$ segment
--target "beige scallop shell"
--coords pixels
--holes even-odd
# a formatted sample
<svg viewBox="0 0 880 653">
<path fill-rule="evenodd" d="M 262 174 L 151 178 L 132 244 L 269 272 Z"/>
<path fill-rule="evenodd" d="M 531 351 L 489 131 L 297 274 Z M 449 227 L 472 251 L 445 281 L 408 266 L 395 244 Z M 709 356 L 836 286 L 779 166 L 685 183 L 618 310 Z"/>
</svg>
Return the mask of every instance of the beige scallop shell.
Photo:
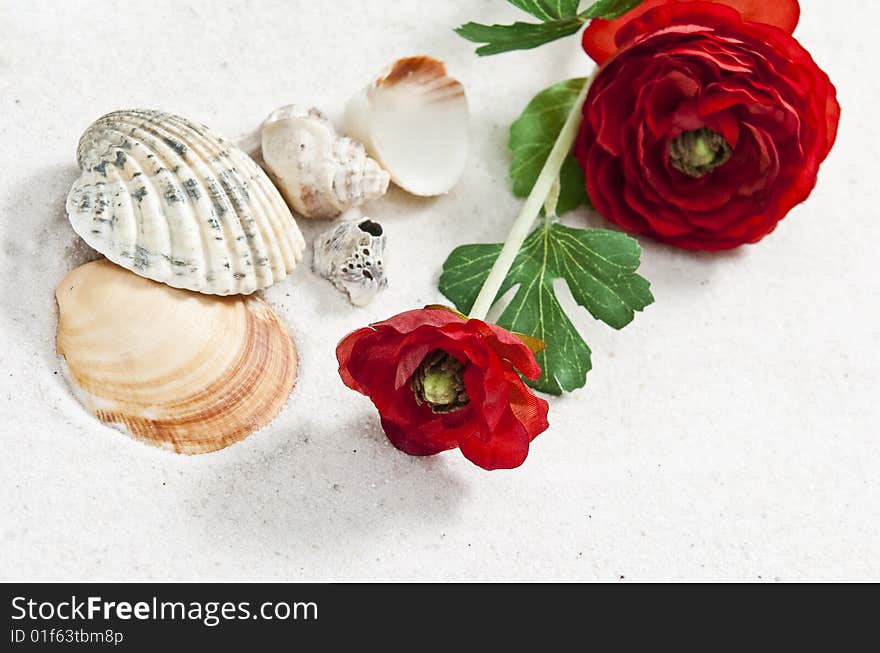
<svg viewBox="0 0 880 653">
<path fill-rule="evenodd" d="M 57 338 L 57 351 L 66 361 L 67 375 L 77 397 L 98 419 L 152 445 L 190 455 L 222 449 L 269 423 L 283 407 L 296 382 L 297 356 L 293 341 L 278 317 L 263 300 L 255 296 L 212 297 L 175 289 L 137 276 L 103 259 L 75 268 L 55 289 L 60 311 Z"/>
<path fill-rule="evenodd" d="M 93 123 L 80 138 L 77 155 L 82 174 L 73 185 L 66 201 L 71 226 L 88 244 L 114 262 L 148 278 L 174 286 L 211 294 L 247 294 L 267 287 L 285 278 L 302 258 L 306 243 L 282 197 L 263 171 L 244 152 L 204 126 L 171 114 L 150 110 L 124 110 L 107 114 Z"/>
</svg>

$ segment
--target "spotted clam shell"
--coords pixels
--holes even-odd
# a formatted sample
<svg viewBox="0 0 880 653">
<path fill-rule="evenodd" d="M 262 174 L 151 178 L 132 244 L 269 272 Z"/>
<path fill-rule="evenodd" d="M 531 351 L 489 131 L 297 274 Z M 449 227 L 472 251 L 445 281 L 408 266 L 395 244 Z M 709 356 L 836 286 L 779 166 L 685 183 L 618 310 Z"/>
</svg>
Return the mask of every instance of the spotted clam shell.
<svg viewBox="0 0 880 653">
<path fill-rule="evenodd" d="M 67 212 L 73 228 L 88 244 L 114 262 L 145 277 L 176 287 L 217 295 L 248 294 L 284 279 L 301 259 L 306 245 L 293 216 L 265 173 L 238 148 L 202 125 L 174 115 L 152 110 L 124 110 L 107 114 L 92 124 L 80 139 L 77 156 L 82 173 L 67 197 Z"/>
</svg>

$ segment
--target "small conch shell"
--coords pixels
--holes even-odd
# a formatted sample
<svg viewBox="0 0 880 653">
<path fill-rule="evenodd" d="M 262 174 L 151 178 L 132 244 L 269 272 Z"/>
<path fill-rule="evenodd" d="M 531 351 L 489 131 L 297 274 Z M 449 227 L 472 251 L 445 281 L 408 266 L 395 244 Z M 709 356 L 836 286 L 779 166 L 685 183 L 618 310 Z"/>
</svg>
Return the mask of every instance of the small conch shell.
<svg viewBox="0 0 880 653">
<path fill-rule="evenodd" d="M 386 69 L 378 78 L 350 100 L 345 111 L 346 132 L 362 142 L 368 151 L 390 174 L 395 184 L 414 195 L 431 196 L 448 192 L 462 175 L 466 163 L 468 146 L 468 107 L 463 86 L 456 80 L 448 76 L 444 63 L 427 55 L 399 59 Z"/>
<path fill-rule="evenodd" d="M 284 406 L 297 378 L 297 355 L 293 341 L 276 314 L 257 296 L 214 297 L 177 289 L 140 277 L 104 259 L 83 265 L 69 273 L 56 288 L 59 316 L 56 346 L 74 394 L 97 419 L 151 445 L 187 454 L 199 454 L 224 448 L 269 423 Z"/>
<path fill-rule="evenodd" d="M 72 227 L 88 244 L 114 262 L 145 277 L 180 288 L 221 295 L 247 293 L 266 288 L 290 274 L 304 254 L 305 242 L 290 211 L 266 174 L 244 152 L 204 126 L 171 114 L 150 110 L 124 110 L 107 114 L 93 123 L 81 137 L 76 155 L 82 174 L 73 185 L 67 199 L 67 212 Z"/>
<path fill-rule="evenodd" d="M 382 226 L 366 217 L 355 220 L 346 220 L 316 238 L 314 245 L 313 268 L 316 274 L 329 280 L 340 290 L 347 293 L 352 304 L 359 306 L 367 304 L 376 293 L 387 286 L 383 260 L 386 238 Z"/>
<path fill-rule="evenodd" d="M 373 159 L 368 157 L 362 145 L 349 138 L 338 135 L 326 117 L 316 107 L 305 111 L 291 104 L 274 111 L 264 122 L 262 133 L 262 153 L 266 168 L 290 207 L 299 214 L 309 218 L 332 218 L 346 210 L 382 196 L 386 192 L 390 177 Z"/>
</svg>

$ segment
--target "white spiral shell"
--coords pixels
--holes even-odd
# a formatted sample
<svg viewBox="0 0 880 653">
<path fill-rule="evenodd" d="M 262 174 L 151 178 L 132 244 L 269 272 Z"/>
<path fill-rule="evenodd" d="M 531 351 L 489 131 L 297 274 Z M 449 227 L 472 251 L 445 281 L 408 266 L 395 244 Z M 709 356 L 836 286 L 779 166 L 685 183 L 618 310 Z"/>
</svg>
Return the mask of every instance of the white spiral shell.
<svg viewBox="0 0 880 653">
<path fill-rule="evenodd" d="M 347 210 L 384 195 L 389 185 L 390 177 L 375 161 L 367 156 L 363 146 L 352 139 L 338 135 L 322 112 L 315 108 L 304 110 L 293 104 L 276 110 L 264 122 L 262 134 L 262 154 L 267 170 L 291 208 L 299 214 L 309 218 L 332 218 Z"/>
<path fill-rule="evenodd" d="M 67 197 L 67 213 L 74 230 L 91 246 L 112 261 L 143 276 L 179 288 L 217 295 L 246 294 L 268 287 L 286 277 L 301 259 L 306 244 L 287 206 L 264 172 L 241 150 L 203 126 L 180 117 L 153 110 L 125 110 L 109 113 L 92 124 L 80 139 L 76 157 L 82 173 Z"/>
</svg>

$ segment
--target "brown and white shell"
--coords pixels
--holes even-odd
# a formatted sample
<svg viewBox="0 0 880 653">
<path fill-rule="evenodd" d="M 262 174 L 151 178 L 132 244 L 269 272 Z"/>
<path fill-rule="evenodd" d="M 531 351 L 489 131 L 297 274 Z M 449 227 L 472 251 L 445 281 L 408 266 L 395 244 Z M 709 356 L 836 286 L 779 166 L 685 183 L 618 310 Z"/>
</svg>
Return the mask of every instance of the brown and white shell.
<svg viewBox="0 0 880 653">
<path fill-rule="evenodd" d="M 384 195 L 390 180 L 388 173 L 367 155 L 362 145 L 349 138 L 338 135 L 325 115 L 316 108 L 305 110 L 292 104 L 276 110 L 264 122 L 262 133 L 262 155 L 267 170 L 292 210 L 307 218 L 332 218 L 347 210 Z"/>
<path fill-rule="evenodd" d="M 72 389 L 83 405 L 101 421 L 151 445 L 187 454 L 205 453 L 224 448 L 269 423 L 284 406 L 294 386 L 297 373 L 297 353 L 290 335 L 273 310 L 258 296 L 213 297 L 177 289 L 142 278 L 104 259 L 83 265 L 69 273 L 55 289 L 60 312 L 56 342 Z"/>
<path fill-rule="evenodd" d="M 364 144 L 368 153 L 388 171 L 395 184 L 414 195 L 431 196 L 448 192 L 461 177 L 467 160 L 469 111 L 463 85 L 448 75 L 444 63 L 430 56 L 415 56 L 398 60 L 385 69 L 378 78 L 348 101 L 345 113 L 346 133 Z"/>
<path fill-rule="evenodd" d="M 67 212 L 72 227 L 88 244 L 114 262 L 148 278 L 175 286 L 209 294 L 247 294 L 272 285 L 290 274 L 304 254 L 305 242 L 284 200 L 260 167 L 237 147 L 202 125 L 177 116 L 153 110 L 122 110 L 98 118 L 81 137 L 76 155 L 82 172 L 67 197 Z"/>
<path fill-rule="evenodd" d="M 386 243 L 386 237 L 382 226 L 364 215 L 355 219 L 345 219 L 316 238 L 314 244 L 313 270 L 318 275 L 329 280 L 340 290 L 347 294 L 351 303 L 356 306 L 363 306 L 370 302 L 377 293 L 387 287 L 388 283 L 385 271 L 384 258 Z"/>
</svg>

